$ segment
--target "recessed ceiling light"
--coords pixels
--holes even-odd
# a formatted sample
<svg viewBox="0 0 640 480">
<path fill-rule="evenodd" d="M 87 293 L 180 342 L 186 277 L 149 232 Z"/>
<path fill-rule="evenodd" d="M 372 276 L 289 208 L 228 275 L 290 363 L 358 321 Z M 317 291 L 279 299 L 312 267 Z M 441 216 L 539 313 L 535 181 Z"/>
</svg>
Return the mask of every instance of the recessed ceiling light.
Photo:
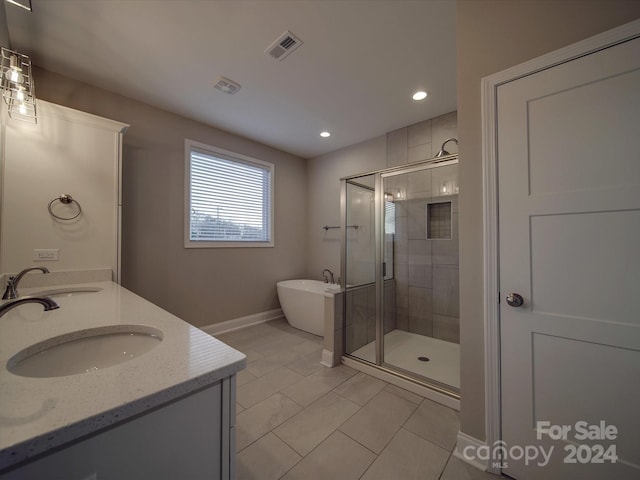
<svg viewBox="0 0 640 480">
<path fill-rule="evenodd" d="M 320 136 L 324 138 L 330 137 L 331 135 L 331 133 L 327 131 L 324 131 L 320 133 Z"/>
<path fill-rule="evenodd" d="M 413 94 L 412 98 L 417 101 L 425 99 L 428 95 L 426 91 L 418 91 Z"/>
</svg>

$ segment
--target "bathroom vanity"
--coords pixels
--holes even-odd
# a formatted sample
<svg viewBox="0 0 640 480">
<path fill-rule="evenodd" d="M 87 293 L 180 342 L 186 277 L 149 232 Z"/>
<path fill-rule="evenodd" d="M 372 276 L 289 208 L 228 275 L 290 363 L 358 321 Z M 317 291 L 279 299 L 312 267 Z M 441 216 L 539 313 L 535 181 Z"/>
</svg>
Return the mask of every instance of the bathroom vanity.
<svg viewBox="0 0 640 480">
<path fill-rule="evenodd" d="M 0 319 L 0 480 L 62 479 L 67 480 L 234 479 L 235 451 L 235 374 L 245 366 L 246 356 L 118 285 L 120 278 L 121 248 L 120 243 L 122 155 L 123 135 L 129 125 L 38 100 L 38 123 L 32 124 L 9 119 L 4 108 L 0 113 L 0 160 L 2 201 L 0 205 L 0 275 L 35 266 L 49 267 L 51 274 L 31 273 L 18 286 L 21 297 L 35 294 L 50 295 L 61 308 L 45 312 L 42 305 L 28 302 L 4 312 Z"/>
<path fill-rule="evenodd" d="M 118 479 L 235 478 L 235 374 L 246 366 L 244 355 L 111 281 L 89 283 L 20 289 L 21 297 L 46 291 L 61 307 L 46 313 L 39 304 L 24 304 L 9 311 L 1 317 L 0 356 L 0 480 L 53 478 L 69 480 Z M 124 344 L 118 353 L 119 341 L 127 342 L 140 336 L 138 343 Z M 54 355 L 44 361 L 37 357 Z"/>
<path fill-rule="evenodd" d="M 234 479 L 235 439 L 235 374 L 245 366 L 246 356 L 118 285 L 120 278 L 122 192 L 121 188 L 123 135 L 129 125 L 39 100 L 37 125 L 8 118 L 5 108 L 0 111 L 0 160 L 2 201 L 0 205 L 0 282 L 3 275 L 34 265 L 50 268 L 51 274 L 30 273 L 19 285 L 19 295 L 49 294 L 61 308 L 44 312 L 42 304 L 26 303 L 4 312 L 0 319 L 0 480 L 29 479 L 99 480 L 114 479 Z"/>
</svg>

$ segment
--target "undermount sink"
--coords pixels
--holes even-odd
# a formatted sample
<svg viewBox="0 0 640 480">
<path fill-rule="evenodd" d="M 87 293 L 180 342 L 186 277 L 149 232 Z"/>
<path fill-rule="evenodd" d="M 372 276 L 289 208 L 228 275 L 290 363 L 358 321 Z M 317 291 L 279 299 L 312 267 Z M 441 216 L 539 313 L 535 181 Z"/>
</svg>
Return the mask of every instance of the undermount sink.
<svg viewBox="0 0 640 480">
<path fill-rule="evenodd" d="M 44 290 L 36 292 L 29 294 L 29 296 L 50 296 L 48 297 L 72 296 L 85 294 L 92 293 L 96 293 L 101 291 L 104 289 L 97 287 L 62 287 L 60 288 L 56 288 Z"/>
<path fill-rule="evenodd" d="M 49 339 L 26 348 L 14 355 L 7 363 L 7 369 L 12 373 L 19 376 L 37 378 L 57 377 L 85 373 L 102 369 L 126 362 L 151 350 L 160 344 L 163 338 L 162 331 L 152 327 L 139 325 L 114 325 L 77 331 Z"/>
</svg>

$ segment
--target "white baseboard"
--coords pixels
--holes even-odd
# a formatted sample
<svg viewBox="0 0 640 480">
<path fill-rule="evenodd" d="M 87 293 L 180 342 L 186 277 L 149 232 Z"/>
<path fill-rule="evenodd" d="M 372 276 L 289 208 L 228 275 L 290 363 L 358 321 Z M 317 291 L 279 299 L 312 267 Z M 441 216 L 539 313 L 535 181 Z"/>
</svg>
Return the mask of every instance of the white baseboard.
<svg viewBox="0 0 640 480">
<path fill-rule="evenodd" d="M 322 354 L 321 360 L 321 364 L 327 367 L 332 368 L 335 366 L 333 360 L 334 356 L 333 352 L 325 349 L 323 349 Z"/>
<path fill-rule="evenodd" d="M 457 442 L 453 454 L 455 457 L 482 471 L 487 471 L 489 466 L 487 461 L 477 459 L 475 454 L 481 446 L 485 449 L 487 446 L 485 442 L 477 439 L 460 431 L 459 430 L 457 437 Z M 500 473 L 499 472 L 491 472 L 493 473 Z"/>
<path fill-rule="evenodd" d="M 201 327 L 200 329 L 211 335 L 216 335 L 232 331 L 284 317 L 282 309 L 275 309 L 272 310 L 230 320 Z"/>
</svg>

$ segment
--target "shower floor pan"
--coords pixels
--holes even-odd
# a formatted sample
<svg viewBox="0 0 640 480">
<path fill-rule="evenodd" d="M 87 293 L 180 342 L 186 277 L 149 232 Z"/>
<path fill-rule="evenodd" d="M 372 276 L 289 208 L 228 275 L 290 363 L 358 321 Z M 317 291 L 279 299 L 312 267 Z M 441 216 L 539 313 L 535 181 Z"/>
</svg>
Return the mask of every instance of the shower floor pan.
<svg viewBox="0 0 640 480">
<path fill-rule="evenodd" d="M 393 330 L 385 335 L 384 343 L 385 347 L 384 363 L 392 365 L 419 375 L 456 388 L 460 388 L 460 361 L 459 344 L 400 330 Z M 372 342 L 351 353 L 350 355 L 375 364 L 375 342 Z M 421 361 L 418 357 L 427 357 L 429 361 Z"/>
</svg>

